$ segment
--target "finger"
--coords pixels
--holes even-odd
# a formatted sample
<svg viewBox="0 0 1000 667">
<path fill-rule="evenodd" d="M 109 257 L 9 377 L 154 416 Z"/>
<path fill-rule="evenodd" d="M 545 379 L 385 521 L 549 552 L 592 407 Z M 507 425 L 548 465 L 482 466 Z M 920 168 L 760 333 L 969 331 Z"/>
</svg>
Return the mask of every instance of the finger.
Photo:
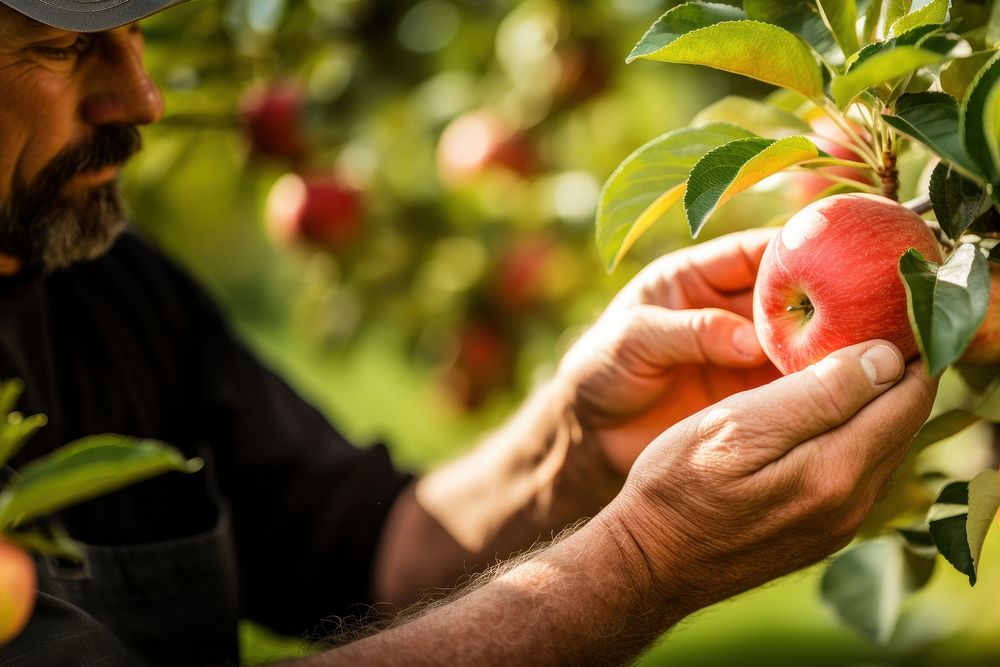
<svg viewBox="0 0 1000 667">
<path fill-rule="evenodd" d="M 620 350 L 623 354 L 632 355 L 652 372 L 683 364 L 711 364 L 724 367 L 751 368 L 759 366 L 767 360 L 758 340 L 752 322 L 746 318 L 731 312 L 719 309 L 704 309 L 677 311 L 651 306 L 636 307 L 626 329 Z"/>
<path fill-rule="evenodd" d="M 702 279 L 714 289 L 724 292 L 734 292 L 752 288 L 756 279 L 762 256 L 769 242 L 781 230 L 777 228 L 761 228 L 730 234 L 708 242 L 694 246 L 688 250 L 686 257 Z"/>
<path fill-rule="evenodd" d="M 780 378 L 767 385 L 734 397 L 731 419 L 766 436 L 761 447 L 770 447 L 770 451 L 756 452 L 764 463 L 780 459 L 800 445 L 847 422 L 865 406 L 896 384 L 903 372 L 903 359 L 897 348 L 887 341 L 876 340 L 851 346 L 833 353 L 819 362 L 800 371 Z"/>
<path fill-rule="evenodd" d="M 908 365 L 902 379 L 888 391 L 863 408 L 856 417 L 833 433 L 829 443 L 819 444 L 832 456 L 857 461 L 869 475 L 872 484 L 880 489 L 903 460 L 913 438 L 925 421 L 930 412 L 937 390 L 937 379 L 928 377 L 924 364 L 918 361 Z"/>
</svg>

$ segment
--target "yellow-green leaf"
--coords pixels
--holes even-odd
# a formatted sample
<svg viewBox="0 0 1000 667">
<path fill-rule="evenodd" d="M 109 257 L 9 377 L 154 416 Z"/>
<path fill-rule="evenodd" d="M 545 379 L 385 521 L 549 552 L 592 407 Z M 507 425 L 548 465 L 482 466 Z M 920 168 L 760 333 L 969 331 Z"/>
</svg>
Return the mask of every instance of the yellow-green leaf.
<svg viewBox="0 0 1000 667">
<path fill-rule="evenodd" d="M 845 56 L 850 56 L 860 48 L 857 32 L 857 8 L 855 0 L 817 0 L 817 5 L 824 21 L 834 36 Z"/>
<path fill-rule="evenodd" d="M 628 63 L 640 58 L 665 62 L 702 65 L 742 75 L 781 87 L 797 91 L 812 99 L 819 99 L 824 93 L 821 69 L 809 47 L 797 35 L 777 26 L 752 20 L 728 20 L 679 34 L 665 27 L 652 36 L 649 32 L 626 59 Z M 658 21 L 650 32 L 657 30 Z"/>
<path fill-rule="evenodd" d="M 753 136 L 751 132 L 731 124 L 713 123 L 705 126 L 683 128 L 658 137 L 635 151 L 620 164 L 607 180 L 599 198 L 596 229 L 597 245 L 603 261 L 609 271 L 614 269 L 636 240 L 666 213 L 682 196 L 684 184 L 692 167 L 708 151 L 735 139 Z"/>
<path fill-rule="evenodd" d="M 689 226 L 693 237 L 697 236 L 707 220 L 717 208 L 736 195 L 767 177 L 791 166 L 821 159 L 824 154 L 805 136 L 792 136 L 777 140 L 770 140 L 757 137 L 732 141 L 709 152 L 694 166 L 688 178 L 684 201 Z"/>
<path fill-rule="evenodd" d="M 944 23 L 947 19 L 951 0 L 933 0 L 929 4 L 911 13 L 904 15 L 890 25 L 888 33 L 890 37 L 899 35 L 913 28 L 925 25 Z"/>
<path fill-rule="evenodd" d="M 981 472 L 969 482 L 969 513 L 966 526 L 968 540 L 974 568 L 978 572 L 982 548 L 987 534 L 1000 507 L 1000 474 L 996 470 L 988 469 Z"/>
<path fill-rule="evenodd" d="M 909 73 L 922 67 L 938 63 L 947 59 L 946 55 L 914 46 L 905 45 L 883 50 L 859 61 L 844 74 L 835 76 L 831 84 L 831 92 L 834 100 L 841 109 L 847 108 L 857 95 L 867 89 Z"/>
</svg>

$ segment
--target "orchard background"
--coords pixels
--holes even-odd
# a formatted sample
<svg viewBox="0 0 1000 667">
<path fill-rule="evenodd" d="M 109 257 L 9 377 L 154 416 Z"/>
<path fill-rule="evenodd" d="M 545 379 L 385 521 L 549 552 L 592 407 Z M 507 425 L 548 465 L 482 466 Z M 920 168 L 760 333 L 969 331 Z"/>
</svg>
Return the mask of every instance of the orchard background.
<svg viewBox="0 0 1000 667">
<path fill-rule="evenodd" d="M 660 254 L 695 242 L 679 205 L 642 235 L 611 274 L 595 240 L 595 221 L 602 184 L 634 149 L 709 112 L 712 120 L 752 120 L 745 107 L 731 112 L 729 96 L 771 100 L 774 86 L 706 68 L 639 61 L 626 66 L 625 58 L 657 17 L 679 3 L 656 0 L 308 0 L 196 0 L 147 21 L 148 64 L 167 95 L 167 118 L 145 132 L 146 148 L 125 175 L 135 223 L 196 273 L 225 307 L 251 345 L 356 442 L 386 441 L 400 465 L 422 470 L 464 449 L 511 410 L 532 384 L 548 376 L 567 345 L 639 267 Z M 870 641 L 846 626 L 820 598 L 821 566 L 701 613 L 667 636 L 643 661 L 651 665 L 1000 665 L 1000 546 L 995 534 L 986 539 L 977 586 L 940 559 L 928 584 L 904 602 L 898 623 L 881 643 Z M 782 222 L 800 205 L 787 181 L 767 179 L 716 210 L 697 240 L 748 227 Z M 996 461 L 992 427 L 983 420 L 927 450 L 927 456 L 956 479 L 966 479 Z M 289 230 L 288 209 L 311 183 L 334 228 Z M 300 646 L 247 624 L 243 637 L 248 661 L 296 653 Z M 917 147 L 898 156 L 900 197 L 913 198 L 926 178 L 929 153 Z M 992 2 L 952 2 L 966 29 L 987 24 Z"/>
</svg>

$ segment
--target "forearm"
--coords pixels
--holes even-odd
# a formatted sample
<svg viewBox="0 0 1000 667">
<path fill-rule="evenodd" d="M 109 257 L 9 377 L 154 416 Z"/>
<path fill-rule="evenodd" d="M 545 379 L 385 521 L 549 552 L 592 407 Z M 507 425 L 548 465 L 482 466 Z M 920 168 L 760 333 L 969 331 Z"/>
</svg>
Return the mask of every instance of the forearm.
<svg viewBox="0 0 1000 667">
<path fill-rule="evenodd" d="M 583 441 L 563 396 L 551 384 L 537 391 L 508 423 L 473 452 L 427 475 L 405 492 L 397 502 L 387 522 L 376 563 L 374 586 L 376 599 L 402 604 L 416 600 L 424 589 L 453 587 L 462 576 L 528 548 L 540 539 L 548 539 L 579 518 L 593 516 L 615 495 L 623 480 L 603 460 L 603 454 Z"/>
<path fill-rule="evenodd" d="M 396 627 L 305 661 L 309 665 L 367 664 L 461 665 L 554 664 L 623 664 L 631 661 L 660 634 L 682 618 L 683 613 L 665 603 L 669 592 L 654 586 L 636 545 L 622 525 L 602 514 L 581 530 L 455 600 L 436 607 Z"/>
</svg>

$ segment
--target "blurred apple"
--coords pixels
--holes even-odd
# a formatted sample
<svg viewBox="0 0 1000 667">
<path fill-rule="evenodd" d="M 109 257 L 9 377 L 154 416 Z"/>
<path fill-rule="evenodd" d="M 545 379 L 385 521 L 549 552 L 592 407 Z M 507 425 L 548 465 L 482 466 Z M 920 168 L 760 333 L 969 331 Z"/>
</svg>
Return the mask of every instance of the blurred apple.
<svg viewBox="0 0 1000 667">
<path fill-rule="evenodd" d="M 500 325 L 487 318 L 474 317 L 462 324 L 456 335 L 453 360 L 443 375 L 445 385 L 453 399 L 465 409 L 472 410 L 481 406 L 489 396 L 499 389 L 508 385 L 512 379 L 515 359 L 515 349 Z"/>
<path fill-rule="evenodd" d="M 835 166 L 812 170 L 794 172 L 789 175 L 787 186 L 795 206 L 800 207 L 814 200 L 822 193 L 838 183 L 824 174 L 829 174 L 852 181 L 868 184 L 872 183 L 872 170 L 841 166 Z M 825 114 L 810 120 L 813 131 L 809 136 L 818 148 L 835 158 L 854 161 L 863 162 L 863 158 L 843 144 L 852 142 L 845 132 Z M 866 137 L 865 131 L 856 125 L 852 125 L 860 137 Z"/>
<path fill-rule="evenodd" d="M 290 81 L 276 81 L 250 88 L 240 101 L 240 116 L 245 137 L 253 156 L 264 156 L 287 161 L 294 164 L 302 161 L 310 151 L 304 129 L 304 112 L 308 95 L 300 85 Z"/>
<path fill-rule="evenodd" d="M 0 540 L 0 645 L 7 643 L 17 635 L 27 623 L 34 605 L 36 578 L 35 566 L 32 558 L 20 549 Z"/>
<path fill-rule="evenodd" d="M 266 204 L 266 217 L 269 230 L 277 240 L 287 243 L 302 243 L 334 250 L 342 248 L 357 238 L 361 231 L 363 220 L 363 209 L 361 195 L 359 191 L 331 174 L 300 175 L 295 173 L 289 173 L 278 179 L 270 190 Z"/>
<path fill-rule="evenodd" d="M 449 123 L 441 135 L 437 149 L 437 167 L 441 182 L 450 187 L 462 185 L 474 180 L 489 169 L 502 168 L 521 176 L 529 175 L 536 170 L 538 161 L 534 146 L 526 135 L 512 127 L 497 115 L 487 110 L 478 110 L 462 114 Z"/>
<path fill-rule="evenodd" d="M 989 267 L 991 282 L 990 298 L 985 319 L 970 343 L 966 351 L 957 363 L 966 366 L 995 366 L 1000 365 L 1000 266 L 990 261 Z"/>
<path fill-rule="evenodd" d="M 604 92 L 609 86 L 612 76 L 613 69 L 607 58 L 607 52 L 600 44 L 582 41 L 559 51 L 560 74 L 556 87 L 556 96 L 566 104 L 575 105 L 586 101 Z"/>
<path fill-rule="evenodd" d="M 554 241 L 547 238 L 535 238 L 519 239 L 503 250 L 490 281 L 490 291 L 497 305 L 506 312 L 524 315 L 537 307 L 545 300 L 547 275 L 551 266 L 556 247 Z"/>
</svg>

